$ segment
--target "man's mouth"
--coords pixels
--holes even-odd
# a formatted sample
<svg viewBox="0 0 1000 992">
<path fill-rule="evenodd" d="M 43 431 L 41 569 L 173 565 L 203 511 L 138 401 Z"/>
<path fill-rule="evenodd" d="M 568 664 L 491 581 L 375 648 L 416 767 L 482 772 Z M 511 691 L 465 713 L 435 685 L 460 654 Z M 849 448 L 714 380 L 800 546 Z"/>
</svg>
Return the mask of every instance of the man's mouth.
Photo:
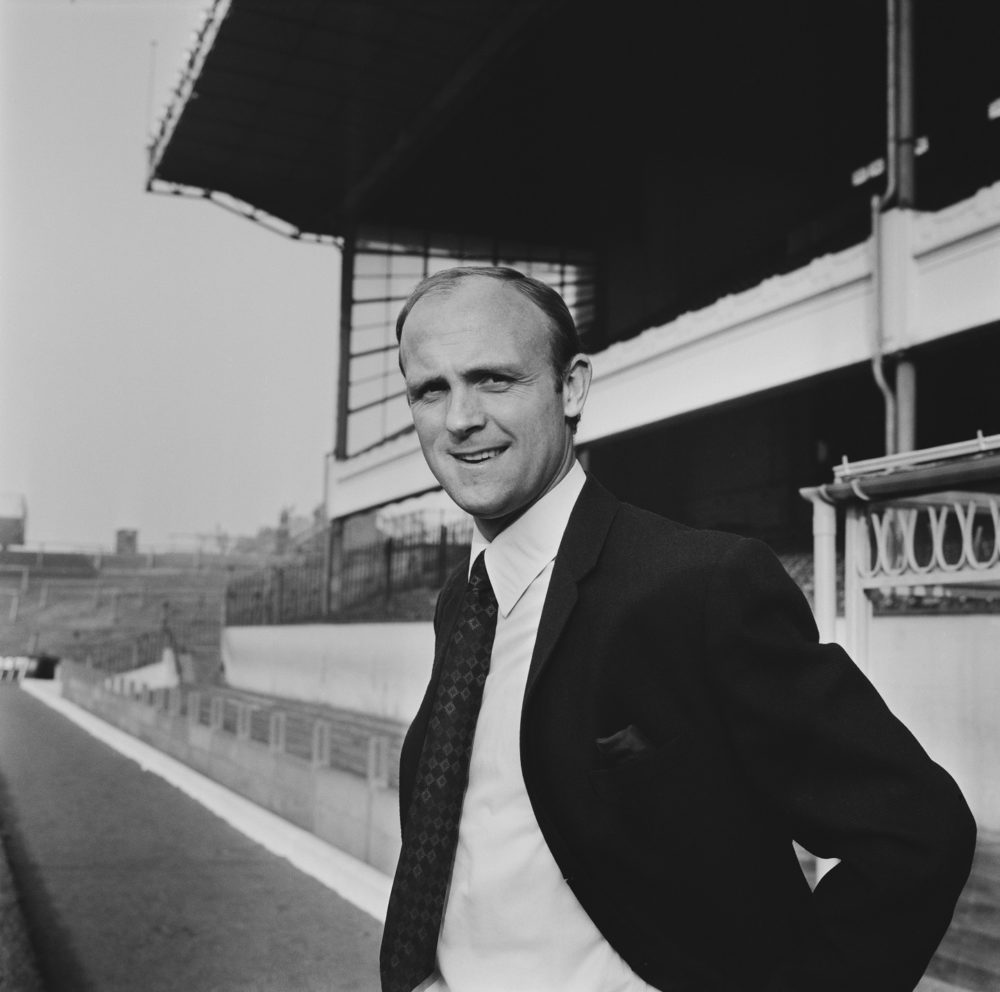
<svg viewBox="0 0 1000 992">
<path fill-rule="evenodd" d="M 459 452 L 453 452 L 453 457 L 466 464 L 479 464 L 490 460 L 503 453 L 505 447 L 496 447 L 467 453 Z"/>
</svg>

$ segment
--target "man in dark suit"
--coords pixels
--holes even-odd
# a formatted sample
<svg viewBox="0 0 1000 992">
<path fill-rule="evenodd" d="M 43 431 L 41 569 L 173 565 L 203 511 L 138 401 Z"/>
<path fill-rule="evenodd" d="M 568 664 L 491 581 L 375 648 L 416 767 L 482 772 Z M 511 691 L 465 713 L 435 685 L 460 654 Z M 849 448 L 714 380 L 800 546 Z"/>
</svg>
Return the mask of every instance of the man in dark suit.
<svg viewBox="0 0 1000 992">
<path fill-rule="evenodd" d="M 592 374 L 559 294 L 513 270 L 461 268 L 434 275 L 416 288 L 399 317 L 400 362 L 423 455 L 441 485 L 477 522 L 470 563 L 445 584 L 435 614 L 437 648 L 430 685 L 404 744 L 399 775 L 403 842 L 382 943 L 383 988 L 389 992 L 629 992 L 651 988 L 691 992 L 911 992 L 944 933 L 970 866 L 976 827 L 953 780 L 928 757 L 838 645 L 819 645 L 811 613 L 799 590 L 764 544 L 726 534 L 690 529 L 618 501 L 576 463 L 573 440 Z M 792 841 L 837 863 L 812 892 L 798 865 Z"/>
</svg>

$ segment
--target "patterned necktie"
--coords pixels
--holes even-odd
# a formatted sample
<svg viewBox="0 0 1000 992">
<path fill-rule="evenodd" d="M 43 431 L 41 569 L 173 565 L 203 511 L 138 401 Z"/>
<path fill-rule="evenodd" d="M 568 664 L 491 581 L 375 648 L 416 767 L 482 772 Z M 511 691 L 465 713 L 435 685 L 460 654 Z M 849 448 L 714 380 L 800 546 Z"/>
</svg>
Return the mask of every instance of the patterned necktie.
<svg viewBox="0 0 1000 992">
<path fill-rule="evenodd" d="M 411 992 L 434 970 L 437 945 L 458 836 L 460 816 L 468 779 L 471 750 L 496 629 L 497 605 L 481 552 L 472 568 L 459 620 L 447 648 L 420 758 L 399 860 L 388 906 L 381 948 L 382 992 Z"/>
</svg>

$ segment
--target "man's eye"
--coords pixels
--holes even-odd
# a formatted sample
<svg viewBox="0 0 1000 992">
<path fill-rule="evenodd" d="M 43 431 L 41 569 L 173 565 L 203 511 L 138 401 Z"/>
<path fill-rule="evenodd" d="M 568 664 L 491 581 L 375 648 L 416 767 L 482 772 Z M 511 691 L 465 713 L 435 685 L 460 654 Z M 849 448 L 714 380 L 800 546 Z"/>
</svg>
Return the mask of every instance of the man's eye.
<svg viewBox="0 0 1000 992">
<path fill-rule="evenodd" d="M 432 400 L 438 397 L 443 393 L 444 387 L 440 385 L 427 385 L 415 391 L 413 398 L 414 401 L 425 400 Z"/>
<path fill-rule="evenodd" d="M 506 385 L 510 381 L 508 377 L 500 374 L 487 374 L 482 377 L 483 384 L 488 385 Z"/>
</svg>

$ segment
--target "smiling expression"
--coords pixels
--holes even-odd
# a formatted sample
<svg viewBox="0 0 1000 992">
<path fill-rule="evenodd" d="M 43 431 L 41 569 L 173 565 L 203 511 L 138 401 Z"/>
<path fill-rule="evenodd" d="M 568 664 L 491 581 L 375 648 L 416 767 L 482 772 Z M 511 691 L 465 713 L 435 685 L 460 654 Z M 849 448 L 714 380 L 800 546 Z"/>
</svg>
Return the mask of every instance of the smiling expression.
<svg viewBox="0 0 1000 992">
<path fill-rule="evenodd" d="M 406 318 L 399 350 L 411 412 L 425 459 L 436 478 L 455 502 L 474 517 L 481 532 L 490 540 L 566 475 L 574 461 L 572 430 L 565 418 L 580 415 L 590 381 L 590 361 L 583 355 L 575 356 L 560 385 L 552 365 L 548 318 L 534 303 L 512 286 L 487 277 L 467 277 L 444 292 L 431 293 L 419 299 Z"/>
</svg>

